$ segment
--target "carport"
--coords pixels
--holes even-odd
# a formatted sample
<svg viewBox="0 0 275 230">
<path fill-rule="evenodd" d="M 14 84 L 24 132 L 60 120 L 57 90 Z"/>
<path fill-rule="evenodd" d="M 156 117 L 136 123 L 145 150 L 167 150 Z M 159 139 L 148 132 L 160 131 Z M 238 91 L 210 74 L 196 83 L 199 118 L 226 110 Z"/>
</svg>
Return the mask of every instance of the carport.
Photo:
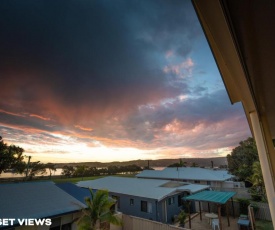
<svg viewBox="0 0 275 230">
<path fill-rule="evenodd" d="M 207 202 L 208 204 L 208 212 L 210 212 L 210 208 L 209 203 L 215 203 L 217 206 L 218 210 L 218 214 L 219 224 L 220 230 L 222 230 L 221 211 L 221 207 L 222 205 L 226 205 L 226 212 L 228 224 L 229 227 L 230 225 L 228 210 L 228 201 L 231 200 L 231 202 L 233 210 L 233 216 L 235 219 L 235 213 L 234 209 L 233 196 L 237 193 L 235 192 L 212 191 L 203 191 L 198 193 L 182 198 L 183 200 L 188 202 L 189 218 L 189 228 L 191 229 L 190 207 L 190 201 L 198 201 L 199 203 L 199 208 L 200 220 L 202 220 L 201 206 L 201 202 Z"/>
</svg>

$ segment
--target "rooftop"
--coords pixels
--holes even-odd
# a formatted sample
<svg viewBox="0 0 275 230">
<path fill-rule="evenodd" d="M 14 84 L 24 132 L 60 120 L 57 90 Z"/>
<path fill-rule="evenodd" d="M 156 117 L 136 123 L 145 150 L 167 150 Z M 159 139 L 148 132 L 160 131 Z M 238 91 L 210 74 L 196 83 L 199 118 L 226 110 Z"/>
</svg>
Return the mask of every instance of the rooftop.
<svg viewBox="0 0 275 230">
<path fill-rule="evenodd" d="M 69 183 L 59 183 L 55 185 L 60 188 L 64 191 L 72 196 L 81 202 L 85 204 L 85 198 L 91 196 L 89 189 L 85 188 L 80 188 L 82 187 L 77 186 L 74 184 L 67 182 Z"/>
<path fill-rule="evenodd" d="M 169 186 L 169 180 L 149 179 L 132 178 L 116 177 L 106 177 L 101 179 L 86 181 L 82 181 L 77 183 L 78 186 L 88 188 L 97 189 L 95 190 L 102 189 L 106 189 L 111 192 L 133 196 L 148 198 L 152 199 L 161 200 L 170 195 L 181 192 L 186 191 L 191 193 L 195 193 L 206 189 L 210 186 L 193 184 L 183 183 L 177 184 L 177 186 L 173 185 L 174 186 Z"/>
<path fill-rule="evenodd" d="M 61 215 L 67 213 L 74 212 L 86 206 L 85 205 L 61 189 L 56 186 L 53 182 L 31 182 L 27 183 L 0 184 L 0 207 L 2 207 L 0 210 L 0 218 L 13 218 L 17 219 L 22 218 L 43 218 Z"/>
<path fill-rule="evenodd" d="M 138 174 L 137 173 L 137 177 L 161 179 L 171 179 L 192 180 L 213 181 L 225 181 L 230 179 L 234 177 L 234 176 L 228 173 L 228 171 L 224 170 L 217 170 L 209 169 L 194 167 L 174 167 L 170 168 L 168 167 L 162 170 L 145 170 Z"/>
</svg>

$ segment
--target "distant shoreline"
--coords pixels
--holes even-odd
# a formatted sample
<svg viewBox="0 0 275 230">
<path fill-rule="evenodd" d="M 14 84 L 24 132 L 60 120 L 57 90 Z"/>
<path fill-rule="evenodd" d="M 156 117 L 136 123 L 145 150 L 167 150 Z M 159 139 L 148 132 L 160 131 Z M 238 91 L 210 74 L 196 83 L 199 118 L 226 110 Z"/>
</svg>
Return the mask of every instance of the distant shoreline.
<svg viewBox="0 0 275 230">
<path fill-rule="evenodd" d="M 148 160 L 133 160 L 131 161 L 125 161 L 121 162 L 117 161 L 111 162 L 82 162 L 62 163 L 55 163 L 55 164 L 57 168 L 61 168 L 66 165 L 75 166 L 79 165 L 83 165 L 91 167 L 98 167 L 119 166 L 123 166 L 135 164 L 141 167 L 148 166 Z M 215 167 L 219 167 L 221 165 L 227 165 L 227 158 L 225 157 L 215 157 L 213 158 L 181 158 L 182 162 L 187 162 L 187 165 L 194 163 L 198 164 L 199 167 L 211 167 L 211 162 L 212 160 Z M 179 158 L 177 159 L 165 159 L 149 160 L 149 163 L 150 167 L 166 167 L 174 163 L 175 163 L 179 162 Z"/>
</svg>

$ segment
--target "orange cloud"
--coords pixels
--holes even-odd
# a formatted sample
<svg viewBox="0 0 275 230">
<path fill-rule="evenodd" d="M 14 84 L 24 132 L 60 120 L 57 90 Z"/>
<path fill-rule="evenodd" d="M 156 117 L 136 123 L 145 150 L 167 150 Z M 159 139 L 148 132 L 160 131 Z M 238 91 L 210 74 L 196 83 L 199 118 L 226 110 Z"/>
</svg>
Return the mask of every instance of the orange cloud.
<svg viewBox="0 0 275 230">
<path fill-rule="evenodd" d="M 28 115 L 31 117 L 35 117 L 39 119 L 47 121 L 52 120 L 49 118 L 47 118 L 39 115 L 33 114 Z"/>
<path fill-rule="evenodd" d="M 84 131 L 91 131 L 94 129 L 85 127 L 79 125 L 75 125 L 74 127 L 80 129 Z"/>
<path fill-rule="evenodd" d="M 20 117 L 26 117 L 23 115 L 18 113 L 8 112 L 10 111 L 5 111 L 0 109 L 0 113 L 4 113 L 10 115 Z"/>
</svg>

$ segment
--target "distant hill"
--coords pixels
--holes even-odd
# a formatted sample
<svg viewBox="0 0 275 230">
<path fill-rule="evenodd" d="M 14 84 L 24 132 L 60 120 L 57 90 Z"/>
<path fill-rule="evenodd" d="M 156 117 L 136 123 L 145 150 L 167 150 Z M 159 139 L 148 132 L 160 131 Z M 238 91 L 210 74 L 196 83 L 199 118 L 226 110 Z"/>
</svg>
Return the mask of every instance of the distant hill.
<svg viewBox="0 0 275 230">
<path fill-rule="evenodd" d="M 135 164 L 141 167 L 148 166 L 148 160 L 135 160 L 131 161 L 125 161 L 121 162 L 117 161 L 105 163 L 99 162 L 88 162 L 68 163 L 58 163 L 55 165 L 59 168 L 61 168 L 65 165 L 77 166 L 78 165 L 83 165 L 91 167 L 98 167 L 119 166 L 123 166 Z M 187 166 L 191 166 L 192 163 L 196 163 L 199 167 L 211 167 L 211 161 L 213 161 L 213 163 L 214 167 L 218 167 L 222 165 L 227 165 L 227 161 L 226 157 L 218 157 L 214 158 L 182 158 L 181 157 L 182 161 L 187 162 Z M 149 160 L 149 166 L 152 167 L 166 167 L 174 163 L 180 162 L 179 161 L 179 159 L 159 159 L 157 160 Z"/>
</svg>

